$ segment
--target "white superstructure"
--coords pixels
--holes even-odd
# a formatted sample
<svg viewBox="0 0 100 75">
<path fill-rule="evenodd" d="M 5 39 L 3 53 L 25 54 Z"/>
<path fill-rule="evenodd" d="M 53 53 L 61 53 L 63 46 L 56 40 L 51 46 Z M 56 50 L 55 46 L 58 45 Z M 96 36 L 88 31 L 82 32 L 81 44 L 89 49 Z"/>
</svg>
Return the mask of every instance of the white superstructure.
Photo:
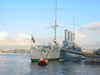
<svg viewBox="0 0 100 75">
<path fill-rule="evenodd" d="M 54 46 L 50 45 L 52 46 L 49 45 L 47 46 L 35 46 L 31 48 L 31 60 L 32 62 L 37 61 L 41 58 L 45 58 L 49 60 L 58 60 L 60 55 L 60 47 L 56 45 Z"/>
</svg>

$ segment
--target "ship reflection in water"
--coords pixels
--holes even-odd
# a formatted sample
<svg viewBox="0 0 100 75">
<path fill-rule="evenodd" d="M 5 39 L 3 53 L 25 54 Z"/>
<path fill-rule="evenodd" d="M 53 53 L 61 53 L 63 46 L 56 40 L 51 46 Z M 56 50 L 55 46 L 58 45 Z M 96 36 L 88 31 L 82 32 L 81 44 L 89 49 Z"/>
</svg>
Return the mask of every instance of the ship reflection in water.
<svg viewBox="0 0 100 75">
<path fill-rule="evenodd" d="M 100 73 L 100 63 L 99 65 L 95 64 L 97 65 L 91 64 L 85 64 L 84 61 L 80 61 L 76 62 L 65 60 L 67 61 L 50 61 L 49 60 L 48 65 L 44 66 L 38 66 L 37 62 L 35 62 L 31 63 L 30 56 L 30 54 L 28 53 L 0 53 L 0 75 L 41 75 L 39 74 L 44 75 L 89 75 L 87 74 L 94 75 L 99 75 Z"/>
</svg>

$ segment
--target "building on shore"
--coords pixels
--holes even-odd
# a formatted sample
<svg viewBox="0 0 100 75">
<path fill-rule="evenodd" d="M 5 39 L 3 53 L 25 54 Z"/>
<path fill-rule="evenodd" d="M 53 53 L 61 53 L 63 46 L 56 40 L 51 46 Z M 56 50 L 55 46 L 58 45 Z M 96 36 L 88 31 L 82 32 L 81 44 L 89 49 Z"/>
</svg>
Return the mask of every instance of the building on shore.
<svg viewBox="0 0 100 75">
<path fill-rule="evenodd" d="M 0 52 L 5 53 L 30 53 L 30 49 L 17 49 L 13 50 L 5 49 L 1 49 Z"/>
</svg>

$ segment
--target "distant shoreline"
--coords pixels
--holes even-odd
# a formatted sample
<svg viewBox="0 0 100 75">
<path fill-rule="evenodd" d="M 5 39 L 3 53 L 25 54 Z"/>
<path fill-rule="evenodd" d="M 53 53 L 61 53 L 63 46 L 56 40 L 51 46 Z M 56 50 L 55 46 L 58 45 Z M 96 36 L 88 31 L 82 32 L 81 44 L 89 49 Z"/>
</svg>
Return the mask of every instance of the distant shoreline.
<svg viewBox="0 0 100 75">
<path fill-rule="evenodd" d="M 0 52 L 3 53 L 30 53 L 30 49 L 17 49 L 13 50 L 7 49 L 0 49 Z M 95 51 L 97 50 L 82 50 L 82 52 L 94 54 L 92 53 Z"/>
<path fill-rule="evenodd" d="M 5 49 L 1 49 L 0 52 L 3 53 L 30 53 L 30 49 L 17 49 L 13 50 Z"/>
</svg>

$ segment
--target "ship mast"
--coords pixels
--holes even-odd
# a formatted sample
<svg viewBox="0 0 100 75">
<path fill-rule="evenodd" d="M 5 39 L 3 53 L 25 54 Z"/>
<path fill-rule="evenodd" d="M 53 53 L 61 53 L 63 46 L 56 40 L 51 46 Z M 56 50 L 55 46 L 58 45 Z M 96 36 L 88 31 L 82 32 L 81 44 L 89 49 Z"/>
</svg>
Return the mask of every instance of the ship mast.
<svg viewBox="0 0 100 75">
<path fill-rule="evenodd" d="M 74 32 L 74 24 L 75 26 L 74 21 L 74 16 L 73 19 L 73 34 Z"/>
<path fill-rule="evenodd" d="M 58 11 L 57 6 L 57 0 L 55 0 L 55 25 L 53 26 L 50 24 L 55 31 L 55 37 L 53 41 L 56 43 L 57 42 L 56 39 L 56 30 L 58 25 L 57 24 L 57 9 Z"/>
<path fill-rule="evenodd" d="M 55 9 L 55 39 L 53 40 L 56 40 L 56 33 L 57 21 L 57 0 L 56 0 Z"/>
</svg>

